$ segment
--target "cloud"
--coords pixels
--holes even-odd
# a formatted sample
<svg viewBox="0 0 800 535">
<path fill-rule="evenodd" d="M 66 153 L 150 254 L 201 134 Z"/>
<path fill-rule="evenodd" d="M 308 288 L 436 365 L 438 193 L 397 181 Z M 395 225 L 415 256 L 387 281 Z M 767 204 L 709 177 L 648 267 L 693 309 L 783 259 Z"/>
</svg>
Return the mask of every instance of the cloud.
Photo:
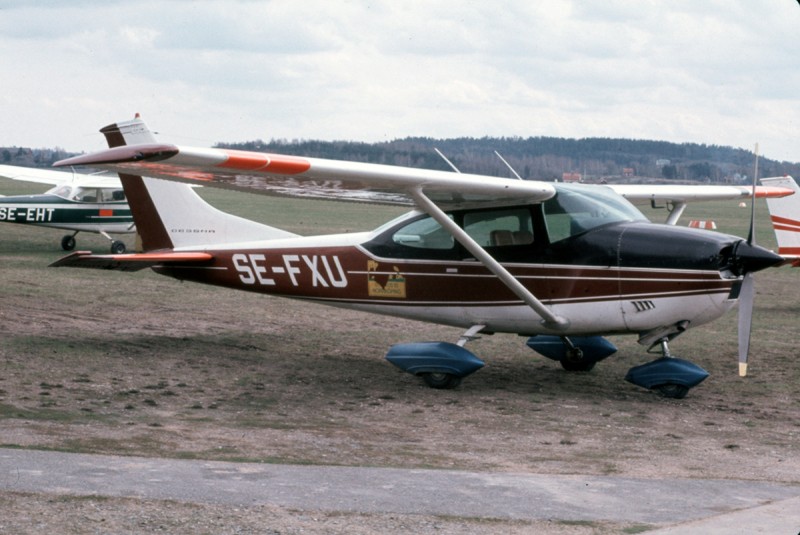
<svg viewBox="0 0 800 535">
<path fill-rule="evenodd" d="M 749 147 L 759 139 L 766 154 L 800 161 L 793 139 L 800 134 L 800 103 L 795 95 L 800 76 L 795 35 L 800 9 L 795 3 L 755 0 L 751 2 L 631 1 L 583 2 L 563 0 L 532 2 L 509 0 L 491 4 L 476 1 L 340 2 L 304 1 L 163 1 L 85 2 L 0 2 L 0 66 L 4 75 L 4 91 L 0 93 L 0 112 L 14 128 L 0 131 L 0 143 L 93 150 L 103 145 L 96 128 L 139 111 L 164 133 L 199 144 L 269 137 L 374 140 L 407 136 L 555 135 L 569 137 L 604 136 L 662 139 Z"/>
</svg>

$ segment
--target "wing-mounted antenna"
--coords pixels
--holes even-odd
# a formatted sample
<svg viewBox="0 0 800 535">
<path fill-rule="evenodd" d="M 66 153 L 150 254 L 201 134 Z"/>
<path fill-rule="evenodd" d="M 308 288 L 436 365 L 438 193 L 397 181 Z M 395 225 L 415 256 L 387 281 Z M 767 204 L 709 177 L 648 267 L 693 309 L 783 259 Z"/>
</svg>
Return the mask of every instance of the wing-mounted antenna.
<svg viewBox="0 0 800 535">
<path fill-rule="evenodd" d="M 453 169 L 456 173 L 461 173 L 459 169 L 441 152 L 438 148 L 434 147 L 434 151 Z"/>
<path fill-rule="evenodd" d="M 503 157 L 496 149 L 494 152 L 497 156 L 508 168 L 516 178 L 520 180 L 524 180 L 515 170 Z"/>
</svg>

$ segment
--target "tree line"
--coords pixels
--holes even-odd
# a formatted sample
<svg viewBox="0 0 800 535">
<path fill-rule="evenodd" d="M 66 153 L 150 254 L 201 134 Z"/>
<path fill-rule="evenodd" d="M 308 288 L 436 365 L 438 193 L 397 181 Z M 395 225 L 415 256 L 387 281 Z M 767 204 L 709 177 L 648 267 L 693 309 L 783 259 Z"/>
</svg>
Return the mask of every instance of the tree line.
<svg viewBox="0 0 800 535">
<path fill-rule="evenodd" d="M 435 148 L 442 152 L 460 171 L 495 176 L 512 176 L 511 171 L 494 152 L 499 153 L 523 179 L 561 180 L 564 173 L 579 173 L 585 181 L 608 181 L 629 178 L 633 180 L 648 179 L 732 183 L 746 182 L 753 172 L 755 155 L 749 150 L 724 146 L 644 140 L 608 138 L 496 137 L 439 139 L 424 137 L 409 137 L 386 142 L 371 143 L 344 141 L 294 140 L 273 139 L 267 142 L 260 140 L 236 143 L 217 143 L 219 147 L 266 152 L 275 152 L 295 155 L 435 169 L 450 170 L 449 165 L 436 153 Z M 759 176 L 800 175 L 800 164 L 760 158 Z"/>
<path fill-rule="evenodd" d="M 372 143 L 348 141 L 297 140 L 273 139 L 267 142 L 260 140 L 231 143 L 219 142 L 216 147 L 363 162 L 432 169 L 451 170 L 450 166 L 434 149 L 439 149 L 461 172 L 510 177 L 514 175 L 497 155 L 501 155 L 522 178 L 552 181 L 563 179 L 565 173 L 580 174 L 585 182 L 621 181 L 669 181 L 727 183 L 747 183 L 752 177 L 755 155 L 749 150 L 724 146 L 660 141 L 612 138 L 500 137 L 466 137 L 442 139 L 427 137 L 408 137 L 391 141 Z M 56 161 L 75 155 L 60 149 L 34 149 L 15 147 L 0 147 L 0 160 L 3 164 L 37 167 L 49 167 Z M 800 175 L 800 163 L 779 161 L 761 158 L 759 162 L 759 176 Z"/>
</svg>

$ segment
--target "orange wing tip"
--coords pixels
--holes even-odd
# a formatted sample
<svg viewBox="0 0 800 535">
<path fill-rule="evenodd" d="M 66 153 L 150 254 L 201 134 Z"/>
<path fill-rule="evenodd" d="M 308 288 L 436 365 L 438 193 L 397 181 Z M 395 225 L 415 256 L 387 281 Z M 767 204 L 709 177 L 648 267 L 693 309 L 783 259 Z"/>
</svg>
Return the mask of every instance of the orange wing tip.
<svg viewBox="0 0 800 535">
<path fill-rule="evenodd" d="M 756 189 L 756 198 L 778 198 L 783 197 L 794 194 L 793 190 L 789 188 L 773 186 L 757 186 Z"/>
<path fill-rule="evenodd" d="M 747 363 L 739 363 L 739 376 L 744 378 L 747 374 L 747 367 L 748 367 Z"/>
</svg>

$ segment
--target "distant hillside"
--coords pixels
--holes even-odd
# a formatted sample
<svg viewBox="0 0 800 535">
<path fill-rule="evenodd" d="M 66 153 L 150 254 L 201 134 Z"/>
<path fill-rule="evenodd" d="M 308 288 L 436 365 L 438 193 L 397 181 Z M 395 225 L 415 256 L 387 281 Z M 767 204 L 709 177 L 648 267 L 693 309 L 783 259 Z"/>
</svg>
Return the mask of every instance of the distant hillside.
<svg viewBox="0 0 800 535">
<path fill-rule="evenodd" d="M 663 181 L 733 183 L 746 182 L 753 172 L 754 156 L 751 151 L 729 147 L 688 143 L 679 144 L 661 141 L 601 138 L 570 139 L 549 137 L 473 138 L 437 139 L 416 137 L 378 143 L 306 140 L 292 141 L 282 140 L 217 143 L 218 147 L 309 156 L 315 157 L 435 169 L 450 170 L 449 166 L 433 149 L 438 148 L 462 172 L 508 177 L 513 175 L 494 152 L 497 151 L 524 179 L 563 180 L 566 172 L 587 182 L 636 182 Z M 14 147 L 0 148 L 0 164 L 48 168 L 54 162 L 72 155 L 60 149 L 34 149 Z M 759 176 L 791 175 L 800 179 L 800 163 L 778 161 L 761 158 L 759 162 Z"/>
<path fill-rule="evenodd" d="M 20 147 L 0 147 L 0 164 L 27 167 L 50 167 L 55 161 L 74 155 L 58 148 L 54 149 L 35 149 Z"/>
<path fill-rule="evenodd" d="M 728 147 L 687 143 L 681 144 L 659 141 L 601 138 L 571 139 L 547 137 L 513 138 L 484 138 L 443 139 L 423 138 L 408 138 L 379 143 L 304 140 L 296 141 L 277 140 L 236 143 L 218 143 L 219 147 L 292 154 L 326 158 L 439 169 L 450 169 L 433 148 L 438 148 L 460 171 L 498 176 L 511 176 L 510 171 L 493 152 L 497 151 L 524 179 L 561 180 L 564 173 L 580 173 L 584 181 L 621 180 L 642 181 L 646 179 L 713 182 L 741 182 L 753 174 L 754 154 L 750 151 Z M 759 176 L 792 175 L 800 178 L 800 163 L 782 162 L 761 158 L 759 162 Z"/>
</svg>

